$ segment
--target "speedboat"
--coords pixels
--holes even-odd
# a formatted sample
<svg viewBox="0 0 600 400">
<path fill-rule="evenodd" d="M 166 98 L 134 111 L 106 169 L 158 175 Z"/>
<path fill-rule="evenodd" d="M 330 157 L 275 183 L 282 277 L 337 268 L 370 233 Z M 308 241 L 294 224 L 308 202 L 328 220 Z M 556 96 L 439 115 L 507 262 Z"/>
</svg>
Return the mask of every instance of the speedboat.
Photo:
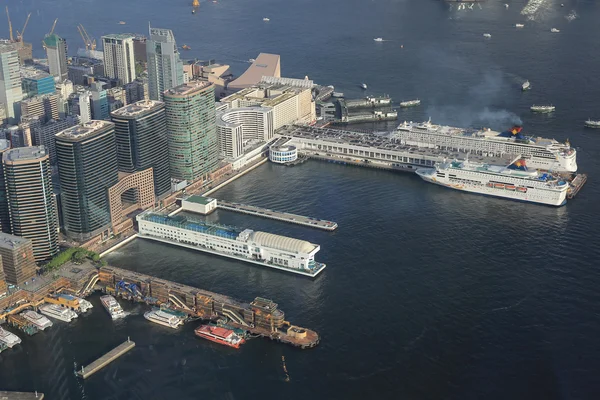
<svg viewBox="0 0 600 400">
<path fill-rule="evenodd" d="M 383 38 L 379 37 L 378 38 L 374 38 L 374 41 L 379 42 L 383 42 L 384 40 Z"/>
<path fill-rule="evenodd" d="M 551 31 L 553 33 L 559 33 L 560 31 L 560 30 L 556 28 L 552 28 Z"/>
<path fill-rule="evenodd" d="M 483 36 L 487 38 L 491 38 L 491 34 L 487 33 L 484 33 Z"/>
<path fill-rule="evenodd" d="M 526 81 L 522 84 L 522 90 L 524 91 L 529 90 L 531 86 L 529 81 L 528 80 Z"/>
<path fill-rule="evenodd" d="M 268 22 L 271 20 L 269 18 L 265 17 L 263 19 L 264 22 Z"/>
<path fill-rule="evenodd" d="M 367 89 L 367 85 L 365 83 L 361 83 L 360 87 L 365 90 Z"/>
</svg>

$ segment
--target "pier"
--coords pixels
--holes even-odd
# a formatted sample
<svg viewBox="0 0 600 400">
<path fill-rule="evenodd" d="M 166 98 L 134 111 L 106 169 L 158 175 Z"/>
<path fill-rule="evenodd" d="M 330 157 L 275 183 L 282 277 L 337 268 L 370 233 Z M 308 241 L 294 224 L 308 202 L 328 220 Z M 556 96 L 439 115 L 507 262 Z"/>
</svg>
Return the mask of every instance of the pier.
<svg viewBox="0 0 600 400">
<path fill-rule="evenodd" d="M 275 211 L 270 209 L 221 200 L 217 200 L 217 208 L 229 211 L 252 215 L 265 218 L 282 221 L 324 230 L 332 231 L 339 227 L 337 223 L 330 221 L 284 212 Z"/>
<path fill-rule="evenodd" d="M 77 371 L 77 376 L 81 378 L 85 379 L 89 377 L 103 368 L 135 347 L 135 342 L 129 340 L 129 339 L 110 351 L 90 364 L 84 367 L 82 367 L 80 371 Z"/>
<path fill-rule="evenodd" d="M 0 391 L 0 400 L 40 400 L 44 399 L 44 394 L 36 392 L 20 392 L 4 391 Z"/>
</svg>

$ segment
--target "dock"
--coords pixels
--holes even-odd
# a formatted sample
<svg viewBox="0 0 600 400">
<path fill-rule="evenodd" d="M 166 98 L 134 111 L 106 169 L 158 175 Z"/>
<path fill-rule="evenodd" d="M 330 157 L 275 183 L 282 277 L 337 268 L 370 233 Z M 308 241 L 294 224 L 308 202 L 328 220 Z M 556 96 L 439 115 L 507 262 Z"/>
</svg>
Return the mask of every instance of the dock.
<svg viewBox="0 0 600 400">
<path fill-rule="evenodd" d="M 81 378 L 85 379 L 89 377 L 98 371 L 129 351 L 135 347 L 135 342 L 129 340 L 129 339 L 110 351 L 90 364 L 86 366 L 81 368 L 81 370 L 77 372 L 77 376 Z"/>
<path fill-rule="evenodd" d="M 217 203 L 217 208 L 229 211 L 252 215 L 296 224 L 324 230 L 333 231 L 338 227 L 338 224 L 334 222 L 285 212 L 276 211 L 265 208 L 220 200 Z"/>
<path fill-rule="evenodd" d="M 37 392 L 20 392 L 4 391 L 0 391 L 0 400 L 40 400 L 44 399 L 44 394 Z"/>
</svg>

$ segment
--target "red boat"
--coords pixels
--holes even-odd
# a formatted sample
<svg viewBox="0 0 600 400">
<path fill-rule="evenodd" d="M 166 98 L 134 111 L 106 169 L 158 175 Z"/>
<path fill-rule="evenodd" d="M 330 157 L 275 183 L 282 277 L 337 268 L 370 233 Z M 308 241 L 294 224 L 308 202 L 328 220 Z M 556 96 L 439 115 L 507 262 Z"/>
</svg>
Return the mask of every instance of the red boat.
<svg viewBox="0 0 600 400">
<path fill-rule="evenodd" d="M 216 326 L 208 325 L 201 325 L 195 329 L 195 335 L 209 340 L 214 342 L 238 349 L 240 345 L 245 344 L 245 339 L 241 337 L 231 330 Z"/>
</svg>

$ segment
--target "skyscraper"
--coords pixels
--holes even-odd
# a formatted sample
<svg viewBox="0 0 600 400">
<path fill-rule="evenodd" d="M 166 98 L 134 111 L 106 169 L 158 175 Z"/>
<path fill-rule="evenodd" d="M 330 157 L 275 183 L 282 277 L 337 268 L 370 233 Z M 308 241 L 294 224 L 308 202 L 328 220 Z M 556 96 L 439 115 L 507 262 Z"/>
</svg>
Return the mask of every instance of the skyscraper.
<svg viewBox="0 0 600 400">
<path fill-rule="evenodd" d="M 0 255 L 6 282 L 16 285 L 22 285 L 27 281 L 34 277 L 36 272 L 36 267 L 31 240 L 17 236 L 5 233 L 0 233 Z"/>
<path fill-rule="evenodd" d="M 67 45 L 65 40 L 56 34 L 46 35 L 43 41 L 43 44 L 46 50 L 50 72 L 50 74 L 58 78 L 60 82 L 68 79 L 67 58 Z"/>
<path fill-rule="evenodd" d="M 0 225 L 1 231 L 7 233 L 11 233 L 10 222 L 10 218 L 8 206 L 8 201 L 6 192 L 6 188 L 4 178 L 4 170 L 3 165 L 1 161 L 4 153 L 10 149 L 10 142 L 4 139 L 0 139 Z"/>
<path fill-rule="evenodd" d="M 3 153 L 3 164 L 5 188 L 7 196 L 12 234 L 32 240 L 34 257 L 37 262 L 48 260 L 58 253 L 58 217 L 53 194 L 50 161 L 43 146 L 35 146 L 11 149 Z"/>
<path fill-rule="evenodd" d="M 19 113 L 20 108 L 18 103 L 23 99 L 18 53 L 15 47 L 11 44 L 0 43 L 0 104 L 4 104 L 6 118 L 12 123 L 17 122 L 20 116 Z M 0 125 L 3 123 L 0 120 Z"/>
<path fill-rule="evenodd" d="M 110 120 L 109 107 L 109 101 L 107 97 L 107 92 L 104 88 L 105 83 L 101 82 L 94 82 L 91 86 L 91 100 L 92 118 L 96 120 Z"/>
<path fill-rule="evenodd" d="M 214 85 L 204 81 L 193 81 L 168 90 L 164 93 L 164 100 L 166 107 L 167 130 L 169 134 L 169 156 L 171 177 L 181 180 L 193 181 L 205 176 L 216 168 L 218 161 L 219 151 L 217 142 L 215 102 L 214 97 Z"/>
<path fill-rule="evenodd" d="M 68 101 L 71 114 L 77 114 L 80 118 L 80 122 L 83 124 L 90 122 L 92 120 L 91 105 L 91 92 L 85 90 L 71 95 Z"/>
<path fill-rule="evenodd" d="M 148 65 L 149 87 L 150 99 L 155 100 L 162 100 L 164 91 L 180 85 L 184 83 L 183 70 L 183 66 L 172 31 L 167 29 L 150 28 L 150 38 L 146 41 L 146 45 Z"/>
<path fill-rule="evenodd" d="M 129 83 L 136 79 L 134 51 L 134 46 L 133 42 L 134 36 L 129 34 L 112 34 L 103 36 L 102 35 L 104 58 L 104 63 L 105 75 L 110 78 L 114 78 L 119 79 L 122 85 Z"/>
<path fill-rule="evenodd" d="M 21 67 L 20 71 L 21 73 L 23 96 L 28 97 L 47 94 L 51 94 L 56 92 L 55 80 L 53 76 L 43 71 L 32 68 Z"/>
<path fill-rule="evenodd" d="M 85 240 L 104 232 L 110 225 L 110 213 L 107 189 L 118 182 L 118 173 L 114 126 L 111 122 L 93 120 L 87 123 L 67 129 L 56 135 L 56 149 L 61 187 L 61 201 L 64 227 L 68 237 L 78 240 Z"/>
<path fill-rule="evenodd" d="M 170 180 L 167 130 L 166 123 L 165 106 L 163 102 L 148 100 L 150 101 L 140 101 L 117 110 L 111 113 L 112 120 L 115 125 L 119 171 L 131 173 L 153 167 L 153 173 L 155 194 L 157 197 L 169 192 L 171 185 Z"/>
<path fill-rule="evenodd" d="M 41 121 L 43 123 L 53 120 L 59 120 L 59 95 L 55 93 L 53 94 L 48 94 L 31 97 L 21 101 L 21 118 L 32 117 L 38 117 Z"/>
</svg>

